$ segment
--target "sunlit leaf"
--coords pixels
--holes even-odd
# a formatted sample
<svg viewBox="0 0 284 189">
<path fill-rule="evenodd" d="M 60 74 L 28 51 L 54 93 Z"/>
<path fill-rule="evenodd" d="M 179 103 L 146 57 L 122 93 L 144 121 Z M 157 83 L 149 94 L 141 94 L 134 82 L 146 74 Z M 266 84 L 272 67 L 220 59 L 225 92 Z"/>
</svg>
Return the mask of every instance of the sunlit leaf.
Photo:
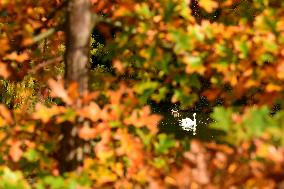
<svg viewBox="0 0 284 189">
<path fill-rule="evenodd" d="M 214 9 L 218 7 L 218 3 L 213 0 L 199 0 L 199 5 L 203 8 L 208 12 L 212 12 Z"/>
<path fill-rule="evenodd" d="M 9 151 L 9 154 L 12 159 L 14 162 L 18 162 L 21 158 L 22 154 L 23 156 L 23 150 L 22 152 L 21 145 L 22 145 L 20 141 L 17 141 L 15 140 L 11 142 L 11 147 Z"/>
<path fill-rule="evenodd" d="M 3 63 L 0 63 L 0 67 L 1 73 L 0 71 L 0 76 L 4 77 L 5 79 L 9 77 L 11 74 L 8 69 L 8 68 L 7 64 Z"/>
<path fill-rule="evenodd" d="M 69 105 L 71 105 L 73 102 L 71 98 L 69 96 L 67 92 L 64 88 L 63 84 L 56 81 L 52 79 L 50 79 L 49 78 L 48 83 L 51 89 L 52 93 L 51 93 L 54 97 L 58 97 L 62 99 L 63 101 Z"/>
</svg>

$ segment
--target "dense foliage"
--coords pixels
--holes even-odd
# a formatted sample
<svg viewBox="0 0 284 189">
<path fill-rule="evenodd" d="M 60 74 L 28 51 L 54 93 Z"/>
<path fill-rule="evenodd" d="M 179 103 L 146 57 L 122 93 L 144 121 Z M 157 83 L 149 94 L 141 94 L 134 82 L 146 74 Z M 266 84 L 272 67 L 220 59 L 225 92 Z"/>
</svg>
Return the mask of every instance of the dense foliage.
<svg viewBox="0 0 284 189">
<path fill-rule="evenodd" d="M 127 188 L 283 188 L 284 184 L 284 113 L 281 109 L 283 104 L 284 56 L 284 2 L 273 0 L 221 0 L 151 0 L 147 1 L 131 0 L 108 0 L 104 1 L 92 0 L 92 12 L 98 19 L 90 45 L 90 91 L 82 94 L 77 90 L 79 86 L 75 83 L 64 85 L 64 54 L 66 49 L 64 25 L 66 21 L 66 0 L 24 0 L 0 0 L 0 65 L 1 87 L 0 103 L 0 188 L 6 189 L 23 188 L 49 189 Z M 152 112 L 151 104 L 160 105 L 174 103 L 179 104 L 181 109 L 190 109 L 200 102 L 201 97 L 206 99 L 208 107 L 200 111 L 211 113 L 211 118 L 216 121 L 207 126 L 219 134 L 205 141 L 186 133 L 191 137 L 177 138 L 174 133 L 160 132 L 158 125 L 164 116 Z M 63 136 L 61 130 L 71 127 L 72 149 L 66 149 L 62 142 L 68 136 Z M 74 166 L 66 168 L 61 162 L 77 160 Z M 71 152 L 68 159 L 63 159 L 62 154 L 67 150 Z"/>
</svg>

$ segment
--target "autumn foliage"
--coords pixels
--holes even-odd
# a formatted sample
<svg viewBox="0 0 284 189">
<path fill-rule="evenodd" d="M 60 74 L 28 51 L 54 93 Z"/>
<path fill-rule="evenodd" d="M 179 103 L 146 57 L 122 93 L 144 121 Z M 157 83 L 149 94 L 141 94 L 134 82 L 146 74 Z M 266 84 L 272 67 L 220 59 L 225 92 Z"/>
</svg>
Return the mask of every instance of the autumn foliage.
<svg viewBox="0 0 284 189">
<path fill-rule="evenodd" d="M 229 0 L 151 0 L 147 1 L 129 0 L 91 0 L 91 10 L 95 20 L 94 31 L 100 34 L 105 44 L 100 44 L 93 38 L 90 42 L 90 49 L 82 49 L 90 51 L 90 69 L 89 90 L 83 93 L 79 91 L 78 82 L 71 83 L 64 80 L 66 44 L 66 11 L 68 11 L 68 0 L 43 0 L 39 1 L 25 0 L 0 0 L 0 147 L 0 189 L 22 188 L 49 189 L 135 188 L 284 188 L 284 113 L 281 109 L 283 105 L 284 57 L 284 2 L 273 0 L 253 0 L 249 1 Z M 200 109 L 198 113 L 207 113 L 212 121 L 207 127 L 208 137 L 204 139 L 199 134 L 195 137 L 189 132 L 180 137 L 176 133 L 164 132 L 160 125 L 169 110 L 161 113 L 155 111 L 155 106 L 178 104 L 182 110 L 191 110 L 201 101 L 201 97 L 206 99 L 207 107 Z"/>
</svg>

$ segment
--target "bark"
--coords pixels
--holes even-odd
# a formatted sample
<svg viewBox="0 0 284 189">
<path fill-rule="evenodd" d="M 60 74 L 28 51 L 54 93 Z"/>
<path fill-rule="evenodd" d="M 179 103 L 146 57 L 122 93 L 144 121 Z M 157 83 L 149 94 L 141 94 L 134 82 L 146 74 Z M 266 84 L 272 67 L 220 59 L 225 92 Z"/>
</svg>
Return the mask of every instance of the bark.
<svg viewBox="0 0 284 189">
<path fill-rule="evenodd" d="M 79 87 L 79 92 L 82 93 L 88 91 L 88 76 L 89 46 L 90 39 L 92 28 L 92 15 L 90 9 L 91 3 L 90 5 L 90 0 L 69 0 L 67 13 L 66 38 L 66 48 L 65 65 L 66 63 L 65 76 L 66 84 L 68 85 L 74 81 L 78 83 Z"/>
<path fill-rule="evenodd" d="M 78 82 L 78 87 L 79 93 L 83 94 L 84 92 L 88 91 L 88 83 L 89 45 L 91 33 L 93 26 L 93 22 L 92 15 L 90 9 L 90 0 L 69 0 L 67 10 L 66 37 L 65 71 L 65 82 L 67 86 L 73 82 Z M 82 147 L 83 141 L 78 137 L 77 133 L 76 128 L 71 122 L 66 122 L 61 125 L 61 134 L 63 137 L 60 143 L 60 147 L 57 153 L 57 161 L 58 159 L 60 173 L 62 174 L 67 171 L 72 171 L 76 169 L 82 162 Z"/>
</svg>

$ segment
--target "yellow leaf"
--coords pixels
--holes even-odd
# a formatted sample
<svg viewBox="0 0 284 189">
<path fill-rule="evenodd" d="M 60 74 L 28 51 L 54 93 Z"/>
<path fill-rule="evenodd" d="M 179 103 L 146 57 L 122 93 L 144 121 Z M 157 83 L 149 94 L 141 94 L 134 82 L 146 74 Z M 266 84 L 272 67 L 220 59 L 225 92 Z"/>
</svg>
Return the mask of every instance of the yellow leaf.
<svg viewBox="0 0 284 189">
<path fill-rule="evenodd" d="M 36 110 L 34 114 L 33 113 L 33 118 L 36 119 L 40 119 L 43 123 L 47 123 L 50 119 L 52 117 L 59 114 L 64 112 L 65 109 L 63 107 L 53 106 L 50 108 L 47 107 L 39 103 L 36 106 Z"/>
<path fill-rule="evenodd" d="M 270 92 L 277 91 L 281 91 L 282 89 L 280 86 L 272 84 L 268 84 L 266 87 L 266 91 Z"/>
<path fill-rule="evenodd" d="M 200 0 L 199 3 L 199 5 L 203 8 L 208 12 L 212 12 L 214 9 L 218 7 L 218 3 L 212 0 Z"/>
</svg>

